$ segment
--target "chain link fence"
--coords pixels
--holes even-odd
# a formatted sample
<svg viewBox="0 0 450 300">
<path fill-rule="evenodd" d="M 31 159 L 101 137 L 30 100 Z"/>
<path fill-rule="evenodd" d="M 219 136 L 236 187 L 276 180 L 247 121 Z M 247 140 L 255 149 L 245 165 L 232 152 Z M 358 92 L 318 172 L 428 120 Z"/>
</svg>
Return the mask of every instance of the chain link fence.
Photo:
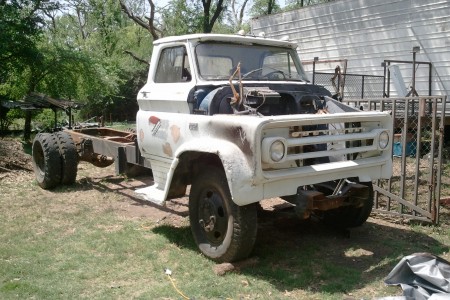
<svg viewBox="0 0 450 300">
<path fill-rule="evenodd" d="M 333 94 L 337 94 L 339 93 L 342 99 L 356 99 L 379 98 L 383 97 L 383 90 L 384 76 L 348 74 L 341 74 L 337 75 L 334 73 L 314 72 L 313 78 L 314 76 L 313 82 L 318 85 L 322 85 Z"/>
<path fill-rule="evenodd" d="M 375 194 L 375 210 L 384 213 L 406 216 L 410 218 L 435 223 L 439 223 L 439 202 L 441 195 L 441 187 L 450 183 L 442 182 L 444 141 L 443 139 L 446 97 L 431 97 L 397 98 L 389 98 L 365 100 L 344 100 L 348 105 L 362 107 L 367 110 L 390 111 L 394 118 L 393 127 L 393 176 L 388 180 L 378 180 L 374 186 Z"/>
</svg>

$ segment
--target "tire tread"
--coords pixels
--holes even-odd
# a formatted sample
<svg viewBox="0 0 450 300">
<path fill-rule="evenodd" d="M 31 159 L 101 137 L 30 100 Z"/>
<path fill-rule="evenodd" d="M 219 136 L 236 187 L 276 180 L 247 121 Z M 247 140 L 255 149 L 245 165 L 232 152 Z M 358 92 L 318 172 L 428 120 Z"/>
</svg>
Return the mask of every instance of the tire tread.
<svg viewBox="0 0 450 300">
<path fill-rule="evenodd" d="M 77 174 L 78 162 L 78 155 L 76 147 L 74 142 L 72 138 L 69 133 L 65 132 L 56 132 L 56 139 L 59 147 L 59 151 L 61 158 L 62 162 L 61 169 L 62 167 L 61 174 L 62 174 L 61 183 L 68 185 L 75 183 Z"/>
<path fill-rule="evenodd" d="M 38 133 L 34 139 L 32 149 L 33 165 L 35 172 L 36 179 L 40 187 L 44 189 L 50 189 L 55 187 L 60 184 L 61 180 L 61 159 L 56 139 L 54 135 L 47 133 Z M 39 149 L 42 150 L 43 156 L 43 169 L 41 170 L 36 161 L 37 157 L 37 152 Z"/>
</svg>

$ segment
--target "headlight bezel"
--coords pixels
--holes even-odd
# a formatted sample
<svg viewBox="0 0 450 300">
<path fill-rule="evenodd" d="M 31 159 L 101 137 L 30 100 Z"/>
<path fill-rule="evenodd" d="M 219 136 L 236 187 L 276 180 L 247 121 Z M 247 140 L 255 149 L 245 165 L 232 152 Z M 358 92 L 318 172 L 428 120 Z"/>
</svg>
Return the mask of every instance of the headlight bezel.
<svg viewBox="0 0 450 300">
<path fill-rule="evenodd" d="M 263 139 L 262 144 L 262 158 L 263 162 L 271 164 L 283 162 L 286 158 L 287 154 L 287 143 L 286 139 L 278 137 L 267 138 Z"/>
<path fill-rule="evenodd" d="M 386 150 L 389 148 L 390 140 L 390 135 L 388 131 L 384 130 L 380 132 L 378 136 L 378 148 L 381 150 Z"/>
</svg>

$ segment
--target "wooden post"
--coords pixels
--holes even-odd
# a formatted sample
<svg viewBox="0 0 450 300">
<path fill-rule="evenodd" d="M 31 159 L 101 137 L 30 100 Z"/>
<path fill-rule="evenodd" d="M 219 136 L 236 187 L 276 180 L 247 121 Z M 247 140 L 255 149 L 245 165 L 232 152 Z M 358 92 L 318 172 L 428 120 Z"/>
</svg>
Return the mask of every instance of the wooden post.
<svg viewBox="0 0 450 300">
<path fill-rule="evenodd" d="M 32 115 L 30 110 L 25 110 L 25 119 L 24 134 L 23 138 L 25 141 L 29 141 L 31 138 L 31 117 Z"/>
</svg>

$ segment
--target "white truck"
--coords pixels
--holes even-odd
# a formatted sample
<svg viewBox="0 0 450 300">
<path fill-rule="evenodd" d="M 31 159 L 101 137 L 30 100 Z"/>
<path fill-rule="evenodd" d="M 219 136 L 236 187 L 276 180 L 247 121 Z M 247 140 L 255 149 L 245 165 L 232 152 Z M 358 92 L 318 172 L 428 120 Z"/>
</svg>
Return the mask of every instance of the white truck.
<svg viewBox="0 0 450 300">
<path fill-rule="evenodd" d="M 329 224 L 346 228 L 362 225 L 370 214 L 373 203 L 372 180 L 390 178 L 392 170 L 392 117 L 386 112 L 363 112 L 333 100 L 330 93 L 322 87 L 311 84 L 304 72 L 294 43 L 261 37 L 211 34 L 195 34 L 155 40 L 147 82 L 138 95 L 139 110 L 136 119 L 136 133 L 123 132 L 106 128 L 67 129 L 53 134 L 37 134 L 33 146 L 33 160 L 37 182 L 44 188 L 52 188 L 60 184 L 69 184 L 75 181 L 78 161 L 84 160 L 102 168 L 115 162 L 117 173 L 123 173 L 135 166 L 151 168 L 154 179 L 154 185 L 135 191 L 147 200 L 162 205 L 171 199 L 184 196 L 189 185 L 189 217 L 194 238 L 202 254 L 218 262 L 233 261 L 247 257 L 253 249 L 257 232 L 257 203 L 264 199 L 280 197 L 294 204 L 297 214 L 304 219 L 314 215 Z"/>
</svg>

